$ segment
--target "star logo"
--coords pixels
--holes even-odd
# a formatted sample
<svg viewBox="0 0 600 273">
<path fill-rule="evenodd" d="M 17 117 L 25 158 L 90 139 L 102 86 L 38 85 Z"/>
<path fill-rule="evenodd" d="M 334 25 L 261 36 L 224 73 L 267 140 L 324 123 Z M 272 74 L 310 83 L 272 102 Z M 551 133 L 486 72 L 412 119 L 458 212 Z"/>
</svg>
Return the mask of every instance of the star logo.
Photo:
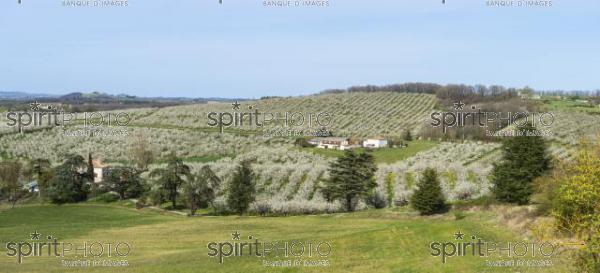
<svg viewBox="0 0 600 273">
<path fill-rule="evenodd" d="M 457 101 L 459 102 L 455 102 L 454 105 L 454 109 L 457 110 L 463 110 L 463 109 L 465 105 L 462 101 Z"/>
<path fill-rule="evenodd" d="M 232 104 L 233 107 L 232 110 L 240 110 L 240 105 L 242 104 L 239 104 L 237 100 L 233 103 Z"/>
<path fill-rule="evenodd" d="M 30 234 L 31 241 L 32 240 L 39 240 L 41 235 L 36 229 L 34 232 Z"/>
<path fill-rule="evenodd" d="M 39 111 L 39 108 L 41 104 L 36 101 L 32 103 L 30 103 L 30 109 L 33 111 Z"/>
<path fill-rule="evenodd" d="M 240 239 L 241 234 L 236 230 L 237 231 L 233 231 L 235 232 L 231 234 L 232 236 L 232 240 L 240 240 L 241 238 Z"/>
<path fill-rule="evenodd" d="M 464 239 L 464 235 L 466 234 L 463 234 L 460 230 L 454 234 L 455 238 L 455 240 L 462 240 Z"/>
</svg>

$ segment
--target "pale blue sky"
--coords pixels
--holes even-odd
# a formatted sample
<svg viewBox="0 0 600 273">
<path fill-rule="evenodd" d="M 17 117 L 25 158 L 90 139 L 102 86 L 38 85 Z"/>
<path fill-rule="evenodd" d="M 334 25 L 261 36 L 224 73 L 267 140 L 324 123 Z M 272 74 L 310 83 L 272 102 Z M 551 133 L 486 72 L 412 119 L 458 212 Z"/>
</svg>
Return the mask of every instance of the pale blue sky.
<svg viewBox="0 0 600 273">
<path fill-rule="evenodd" d="M 330 6 L 325 8 L 282 8 L 264 7 L 261 0 L 225 0 L 222 6 L 215 0 L 129 0 L 127 7 L 100 8 L 88 7 L 71 8 L 63 7 L 60 0 L 24 0 L 21 6 L 14 0 L 1 0 L 0 5 L 0 90 L 56 93 L 100 91 L 150 96 L 231 97 L 258 97 L 268 95 L 295 95 L 312 93 L 329 88 L 344 88 L 352 85 L 397 83 L 418 81 L 442 83 L 499 84 L 518 87 L 528 85 L 538 89 L 600 89 L 600 0 L 553 0 L 553 6 L 548 8 L 488 8 L 483 0 L 449 0 L 445 6 L 438 0 L 329 0 Z"/>
</svg>

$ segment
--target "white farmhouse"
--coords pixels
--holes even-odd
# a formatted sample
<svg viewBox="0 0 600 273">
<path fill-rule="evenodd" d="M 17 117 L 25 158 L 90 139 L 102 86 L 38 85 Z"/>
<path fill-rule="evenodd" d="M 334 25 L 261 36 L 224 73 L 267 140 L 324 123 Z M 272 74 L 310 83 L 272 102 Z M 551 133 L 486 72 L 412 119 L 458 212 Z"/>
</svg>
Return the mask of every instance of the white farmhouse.
<svg viewBox="0 0 600 273">
<path fill-rule="evenodd" d="M 107 167 L 109 167 L 98 160 L 92 160 L 93 169 L 94 173 L 94 182 L 97 183 L 98 183 L 102 182 L 104 175 L 106 169 L 107 171 Z"/>
<path fill-rule="evenodd" d="M 388 143 L 387 139 L 381 138 L 369 138 L 363 141 L 363 147 L 366 148 L 380 148 L 387 147 L 388 145 Z"/>
<path fill-rule="evenodd" d="M 348 138 L 344 137 L 325 137 L 318 139 L 317 149 L 318 148 L 327 149 L 342 150 L 346 150 L 353 147 L 350 145 L 350 141 Z"/>
</svg>

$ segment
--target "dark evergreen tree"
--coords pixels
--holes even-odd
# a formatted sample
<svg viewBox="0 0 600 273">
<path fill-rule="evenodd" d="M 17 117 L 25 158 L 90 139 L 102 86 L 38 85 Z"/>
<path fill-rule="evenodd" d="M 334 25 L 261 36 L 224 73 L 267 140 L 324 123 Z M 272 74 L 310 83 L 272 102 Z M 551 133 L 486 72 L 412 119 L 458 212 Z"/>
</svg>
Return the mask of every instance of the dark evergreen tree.
<svg viewBox="0 0 600 273">
<path fill-rule="evenodd" d="M 227 198 L 227 204 L 230 209 L 240 214 L 240 216 L 247 210 L 251 202 L 255 201 L 255 188 L 254 175 L 249 162 L 243 162 L 237 169 L 230 184 L 228 197 Z"/>
<path fill-rule="evenodd" d="M 18 200 L 22 198 L 25 194 L 25 191 L 22 187 L 21 183 L 23 172 L 23 167 L 20 161 L 12 161 L 0 162 L 0 200 L 2 199 L 2 195 L 6 195 L 8 200 L 13 208 L 16 204 Z"/>
<path fill-rule="evenodd" d="M 536 130 L 532 125 L 527 125 L 520 129 L 525 134 L 509 138 L 504 141 L 502 146 L 503 158 L 499 164 L 495 164 L 492 173 L 493 192 L 497 200 L 504 202 L 522 204 L 527 204 L 534 190 L 532 184 L 533 180 L 547 172 L 551 166 L 551 161 L 547 151 L 547 145 L 543 137 L 535 135 L 526 135 Z"/>
<path fill-rule="evenodd" d="M 104 178 L 103 184 L 106 185 L 109 190 L 117 192 L 119 195 L 120 199 L 131 198 L 137 197 L 144 192 L 144 187 L 140 178 L 140 174 L 135 168 L 123 166 L 118 166 L 110 169 L 107 174 Z"/>
<path fill-rule="evenodd" d="M 217 175 L 211 170 L 209 166 L 206 165 L 201 168 L 200 172 L 192 175 L 184 185 L 184 190 L 187 195 L 188 202 L 190 207 L 190 214 L 194 215 L 197 209 L 201 207 L 207 207 L 216 197 L 215 189 L 218 188 L 221 181 Z"/>
<path fill-rule="evenodd" d="M 40 158 L 38 158 L 29 162 L 29 168 L 31 173 L 35 178 L 38 184 L 38 190 L 40 196 L 46 196 L 45 192 L 48 186 L 51 170 L 50 172 L 51 165 L 49 160 Z"/>
<path fill-rule="evenodd" d="M 410 130 L 407 129 L 404 134 L 403 139 L 403 140 L 408 141 L 412 141 L 413 139 L 412 135 Z"/>
<path fill-rule="evenodd" d="M 430 215 L 447 211 L 448 207 L 439 182 L 437 172 L 431 168 L 426 168 L 423 173 L 422 176 L 417 185 L 417 189 L 411 197 L 411 203 L 414 209 L 418 210 L 423 215 Z"/>
<path fill-rule="evenodd" d="M 94 169 L 92 155 L 93 154 L 89 153 L 88 154 L 87 168 L 85 174 L 87 179 L 91 180 L 93 183 L 95 178 Z"/>
<path fill-rule="evenodd" d="M 79 155 L 69 155 L 64 163 L 54 169 L 54 175 L 49 182 L 48 192 L 48 196 L 53 203 L 60 203 L 78 202 L 86 200 L 90 183 L 93 183 L 93 177 L 91 180 L 88 175 L 87 165 L 84 158 Z"/>
<path fill-rule="evenodd" d="M 322 190 L 324 195 L 330 200 L 334 200 L 339 199 L 344 203 L 347 211 L 353 211 L 359 199 L 369 196 L 377 185 L 374 179 L 374 174 L 377 169 L 373 157 L 370 153 L 366 152 L 358 154 L 348 149 L 344 155 L 340 157 L 335 161 L 331 163 L 329 168 L 330 178 L 325 184 L 325 186 Z"/>
<path fill-rule="evenodd" d="M 294 144 L 297 146 L 305 148 L 308 147 L 312 147 L 315 145 L 310 144 L 307 139 L 303 137 L 298 137 L 300 138 L 296 138 Z"/>
<path fill-rule="evenodd" d="M 157 182 L 160 186 L 160 191 L 166 193 L 168 200 L 170 200 L 172 204 L 172 208 L 175 209 L 178 192 L 179 187 L 184 183 L 184 177 L 191 175 L 189 166 L 185 165 L 181 159 L 177 157 L 173 152 L 167 158 L 167 164 L 166 168 L 162 168 L 153 170 L 150 174 L 151 177 L 156 177 L 158 178 Z"/>
</svg>

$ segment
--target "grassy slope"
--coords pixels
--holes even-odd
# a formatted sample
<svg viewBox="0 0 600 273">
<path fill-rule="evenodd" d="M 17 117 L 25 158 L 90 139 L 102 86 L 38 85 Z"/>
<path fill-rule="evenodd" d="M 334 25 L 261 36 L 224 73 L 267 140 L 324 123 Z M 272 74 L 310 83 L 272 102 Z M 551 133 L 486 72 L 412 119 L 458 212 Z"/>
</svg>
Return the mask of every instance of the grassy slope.
<svg viewBox="0 0 600 273">
<path fill-rule="evenodd" d="M 470 214 L 464 219 L 456 221 L 449 216 L 429 218 L 413 216 L 411 212 L 383 210 L 331 215 L 280 217 L 203 217 L 191 218 L 159 214 L 151 211 L 140 211 L 116 206 L 82 204 L 78 205 L 51 206 L 47 205 L 26 206 L 0 212 L 0 242 L 4 245 L 6 241 L 27 239 L 27 234 L 37 229 L 43 234 L 51 233 L 68 242 L 97 241 L 124 241 L 132 244 L 133 249 L 129 259 L 130 267 L 118 269 L 120 272 L 322 272 L 507 272 L 506 269 L 486 268 L 480 258 L 464 257 L 452 259 L 442 267 L 439 258 L 429 256 L 428 245 L 431 241 L 451 241 L 453 233 L 460 229 L 464 234 L 476 234 L 486 239 L 496 241 L 514 239 L 515 235 L 491 221 L 493 216 L 483 213 Z M 263 241 L 320 240 L 330 241 L 334 247 L 330 268 L 277 268 L 269 270 L 261 265 L 261 260 L 254 257 L 228 258 L 223 265 L 207 255 L 207 243 L 213 241 L 231 241 L 230 232 L 237 229 L 244 235 L 252 234 Z M 18 265 L 13 258 L 0 255 L 0 272 L 116 272 L 110 268 L 62 268 L 58 258 L 26 258 L 25 263 Z M 514 268 L 514 272 L 541 272 Z M 565 272 L 554 268 L 551 272 Z"/>
<path fill-rule="evenodd" d="M 391 163 L 405 159 L 415 155 L 419 152 L 423 151 L 428 150 L 436 146 L 439 142 L 431 141 L 424 141 L 418 140 L 410 142 L 409 146 L 405 148 L 389 148 L 373 149 L 372 151 L 377 163 Z M 337 157 L 343 155 L 344 151 L 330 149 L 312 148 L 301 149 L 304 150 L 308 150 L 314 153 L 322 155 L 329 157 Z M 354 149 L 359 152 L 364 150 L 363 148 L 358 149 Z"/>
<path fill-rule="evenodd" d="M 600 107 L 593 105 L 593 104 L 575 101 L 569 100 L 565 100 L 547 99 L 549 100 L 544 100 L 544 104 L 548 109 L 550 111 L 564 110 L 569 111 L 578 111 L 590 113 L 600 113 Z"/>
</svg>

